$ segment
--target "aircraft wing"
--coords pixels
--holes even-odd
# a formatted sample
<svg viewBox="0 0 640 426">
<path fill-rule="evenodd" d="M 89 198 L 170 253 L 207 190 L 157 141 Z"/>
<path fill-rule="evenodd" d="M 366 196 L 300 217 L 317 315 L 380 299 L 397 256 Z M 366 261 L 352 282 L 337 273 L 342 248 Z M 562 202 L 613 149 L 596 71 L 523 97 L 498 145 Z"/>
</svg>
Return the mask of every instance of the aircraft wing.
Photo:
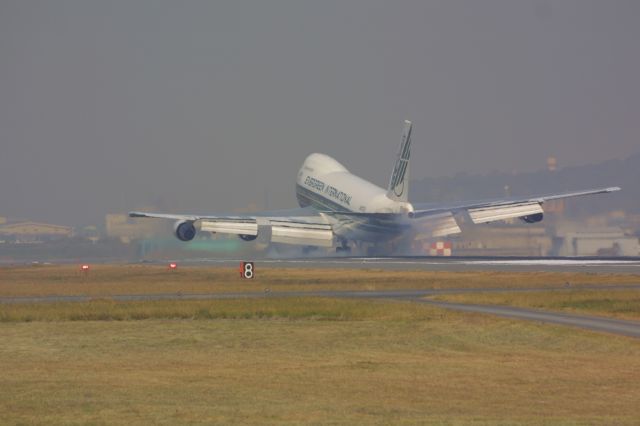
<svg viewBox="0 0 640 426">
<path fill-rule="evenodd" d="M 129 212 L 129 217 L 136 218 L 157 218 L 175 220 L 195 221 L 200 219 L 202 216 L 193 215 L 171 214 L 156 213 L 152 213 L 132 211 L 133 212 Z"/>
<path fill-rule="evenodd" d="M 406 224 L 410 222 L 417 232 L 418 238 L 435 238 L 460 233 L 461 229 L 455 215 L 465 211 L 476 225 L 513 218 L 521 218 L 527 222 L 534 223 L 542 220 L 544 211 L 541 205 L 546 201 L 619 191 L 620 187 L 610 187 L 565 193 L 506 199 L 496 199 L 475 201 L 459 202 L 445 204 L 441 203 L 431 203 L 427 204 L 413 203 L 414 211 L 408 216 L 396 213 L 329 212 L 322 212 L 328 216 L 365 217 L 379 221 L 388 221 L 395 220 Z"/>
<path fill-rule="evenodd" d="M 419 218 L 449 213 L 453 214 L 466 211 L 474 223 L 486 223 L 513 218 L 530 218 L 543 213 L 542 204 L 547 201 L 619 191 L 620 187 L 609 187 L 572 192 L 537 196 L 506 199 L 499 199 L 443 204 L 414 204 L 415 211 L 412 217 Z"/>
<path fill-rule="evenodd" d="M 261 240 L 279 243 L 328 247 L 333 245 L 333 231 L 331 225 L 324 215 L 318 214 L 311 214 L 307 209 L 296 209 L 289 211 L 266 212 L 249 215 L 203 215 L 173 214 L 138 212 L 130 212 L 129 216 L 135 218 L 155 218 L 175 220 L 178 224 L 182 222 L 189 222 L 198 226 L 200 231 L 236 235 L 247 241 L 254 240 L 259 236 Z M 292 215 L 286 215 L 282 213 L 292 213 Z M 271 216 L 270 213 L 278 213 Z"/>
</svg>

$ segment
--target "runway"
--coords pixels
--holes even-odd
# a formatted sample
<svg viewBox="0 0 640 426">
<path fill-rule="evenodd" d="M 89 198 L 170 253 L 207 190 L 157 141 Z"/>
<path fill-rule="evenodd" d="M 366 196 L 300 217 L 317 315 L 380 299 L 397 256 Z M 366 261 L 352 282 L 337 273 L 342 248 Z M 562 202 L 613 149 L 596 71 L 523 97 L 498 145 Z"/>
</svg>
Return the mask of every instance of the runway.
<svg viewBox="0 0 640 426">
<path fill-rule="evenodd" d="M 222 293 L 186 294 L 176 293 L 146 294 L 126 294 L 107 296 L 109 300 L 122 301 L 187 300 L 212 300 L 250 298 L 312 297 L 401 300 L 461 311 L 495 315 L 508 318 L 569 326 L 590 330 L 640 338 L 640 321 L 626 321 L 586 315 L 576 315 L 511 307 L 452 303 L 433 300 L 428 297 L 447 294 L 549 291 L 567 291 L 573 288 L 558 288 L 540 287 L 536 288 L 461 288 L 416 290 L 412 289 L 385 291 L 333 291 L 271 292 L 267 290 L 259 293 Z M 520 272 L 577 272 L 605 274 L 640 274 L 640 258 L 516 258 L 478 257 L 474 258 L 448 257 L 394 257 L 380 258 L 332 257 L 328 258 L 288 259 L 255 259 L 255 268 L 257 275 L 262 268 L 345 269 L 422 270 L 439 271 L 497 271 Z M 0 297 L 0 304 L 79 302 L 92 301 L 92 297 L 83 295 L 61 296 L 52 295 L 39 297 Z M 207 265 L 237 268 L 241 259 L 184 259 L 177 262 L 183 265 Z M 640 290 L 640 276 L 636 285 L 580 286 L 580 290 Z"/>
<path fill-rule="evenodd" d="M 640 274 L 640 258 L 548 258 L 488 257 L 380 257 L 376 258 L 364 257 L 324 257 L 299 259 L 188 259 L 177 261 L 185 264 L 198 265 L 237 266 L 241 260 L 250 260 L 255 261 L 256 267 L 301 268 L 324 268 L 369 269 L 378 268 L 388 270 L 420 270 L 443 271 L 499 271 L 522 272 L 574 272 L 597 273 Z"/>
<path fill-rule="evenodd" d="M 501 316 L 508 318 L 569 326 L 589 330 L 640 338 L 640 321 L 632 321 L 612 319 L 594 316 L 577 315 L 504 306 L 476 305 L 445 302 L 428 299 L 429 296 L 449 294 L 493 292 L 567 291 L 571 289 L 561 288 L 554 289 L 542 288 L 523 288 L 515 289 L 493 288 L 458 289 L 403 290 L 383 291 L 338 291 L 292 292 L 232 293 L 182 294 L 171 293 L 142 295 L 119 295 L 109 296 L 108 299 L 118 301 L 189 300 L 217 300 L 249 298 L 314 297 L 399 300 L 423 303 L 447 309 Z M 95 298 L 78 295 L 74 296 L 12 297 L 0 298 L 1 304 L 34 303 L 87 302 Z M 635 285 L 601 286 L 581 286 L 580 289 L 613 291 L 635 289 L 640 291 L 640 284 Z"/>
</svg>

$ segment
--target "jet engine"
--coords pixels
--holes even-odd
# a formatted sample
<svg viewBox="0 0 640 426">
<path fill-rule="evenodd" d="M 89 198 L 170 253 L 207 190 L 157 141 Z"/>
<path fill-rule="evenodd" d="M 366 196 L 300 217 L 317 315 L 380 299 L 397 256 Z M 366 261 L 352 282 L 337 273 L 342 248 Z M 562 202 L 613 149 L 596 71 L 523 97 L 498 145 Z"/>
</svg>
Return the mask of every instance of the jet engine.
<svg viewBox="0 0 640 426">
<path fill-rule="evenodd" d="M 524 216 L 519 219 L 522 219 L 524 222 L 529 223 L 535 223 L 539 222 L 543 220 L 543 213 L 535 213 L 535 214 Z"/>
<path fill-rule="evenodd" d="M 193 240 L 196 234 L 196 229 L 192 221 L 177 221 L 174 226 L 174 231 L 177 238 L 182 241 L 189 241 Z"/>
<path fill-rule="evenodd" d="M 246 241 L 252 241 L 256 239 L 257 237 L 257 235 L 253 235 L 239 234 L 238 236 L 241 240 Z"/>
</svg>

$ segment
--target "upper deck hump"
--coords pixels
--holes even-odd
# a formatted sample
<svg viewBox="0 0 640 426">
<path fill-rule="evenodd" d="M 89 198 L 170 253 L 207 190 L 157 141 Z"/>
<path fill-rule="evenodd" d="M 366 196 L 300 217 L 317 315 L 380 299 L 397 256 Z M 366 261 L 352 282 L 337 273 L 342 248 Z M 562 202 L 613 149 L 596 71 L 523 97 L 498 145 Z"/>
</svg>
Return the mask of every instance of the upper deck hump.
<svg viewBox="0 0 640 426">
<path fill-rule="evenodd" d="M 316 174 L 324 174 L 338 172 L 348 172 L 348 169 L 336 160 L 328 155 L 317 153 L 313 153 L 308 156 L 305 160 L 302 167 Z"/>
</svg>

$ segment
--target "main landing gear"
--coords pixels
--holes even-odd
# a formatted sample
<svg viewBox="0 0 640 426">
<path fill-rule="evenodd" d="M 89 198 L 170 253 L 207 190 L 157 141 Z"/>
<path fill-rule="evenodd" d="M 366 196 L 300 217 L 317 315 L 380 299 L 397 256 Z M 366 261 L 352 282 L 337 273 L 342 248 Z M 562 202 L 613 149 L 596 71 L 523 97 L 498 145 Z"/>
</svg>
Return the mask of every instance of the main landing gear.
<svg viewBox="0 0 640 426">
<path fill-rule="evenodd" d="M 351 253 L 351 248 L 348 244 L 348 240 L 342 239 L 344 240 L 340 240 L 340 246 L 336 247 L 336 253 L 339 254 L 347 254 L 347 255 Z"/>
</svg>

